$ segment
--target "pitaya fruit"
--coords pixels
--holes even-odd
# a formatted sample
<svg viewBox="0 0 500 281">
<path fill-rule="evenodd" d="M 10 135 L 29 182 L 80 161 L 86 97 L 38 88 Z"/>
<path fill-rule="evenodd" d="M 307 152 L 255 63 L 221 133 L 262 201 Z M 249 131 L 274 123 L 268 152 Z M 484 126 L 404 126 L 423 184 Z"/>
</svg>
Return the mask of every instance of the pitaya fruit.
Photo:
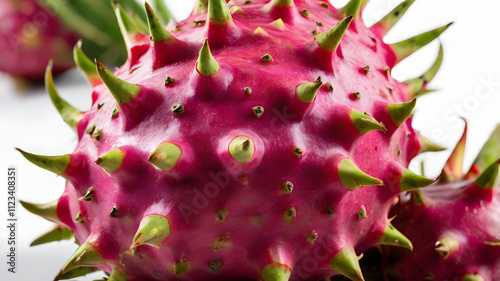
<svg viewBox="0 0 500 281">
<path fill-rule="evenodd" d="M 375 245 L 396 245 L 412 250 L 411 242 L 390 224 L 387 213 L 400 193 L 429 185 L 434 181 L 411 172 L 406 168 L 413 157 L 422 151 L 438 149 L 411 128 L 410 116 L 417 96 L 425 92 L 425 86 L 439 67 L 441 55 L 427 74 L 404 85 L 391 78 L 390 71 L 395 64 L 438 36 L 446 26 L 393 45 L 386 45 L 381 38 L 396 23 L 413 1 L 405 1 L 374 27 L 367 29 L 360 16 L 365 1 L 354 0 L 339 10 L 324 1 L 284 0 L 199 1 L 188 20 L 164 27 L 149 5 L 145 4 L 150 34 L 143 34 L 124 13 L 118 13 L 129 52 L 128 62 L 112 74 L 99 61 L 91 72 L 92 62 L 77 48 L 76 59 L 93 83 L 92 110 L 81 112 L 60 98 L 52 81 L 51 64 L 46 70 L 46 85 L 53 102 L 65 121 L 76 130 L 80 143 L 70 155 L 42 156 L 19 150 L 30 161 L 67 179 L 66 189 L 60 198 L 49 204 L 22 203 L 28 210 L 56 223 L 56 228 L 37 242 L 43 242 L 65 238 L 72 231 L 81 245 L 55 279 L 77 276 L 98 269 L 111 273 L 110 280 L 316 280 L 341 274 L 355 281 L 364 280 L 358 260 L 363 251 Z"/>
<path fill-rule="evenodd" d="M 145 16 L 138 3 L 133 0 L 120 0 L 114 1 L 92 0 L 55 1 L 49 0 L 0 0 L 0 71 L 7 73 L 16 78 L 33 81 L 43 79 L 46 66 L 49 60 L 53 57 L 54 75 L 63 72 L 74 66 L 72 55 L 72 49 L 80 36 L 85 39 L 85 50 L 93 56 L 97 56 L 107 63 L 122 63 L 126 57 L 126 53 L 119 26 L 114 19 L 115 10 L 119 11 L 118 6 L 130 11 L 134 11 L 134 20 L 141 28 L 146 29 Z M 170 18 L 168 14 L 164 13 L 167 23 Z"/>
<path fill-rule="evenodd" d="M 439 182 L 422 190 L 413 192 L 411 200 L 402 201 L 397 207 L 397 217 L 392 221 L 414 244 L 414 251 L 410 253 L 388 248 L 391 253 L 386 261 L 389 272 L 390 280 L 448 280 L 477 281 L 500 281 L 500 191 L 497 178 L 500 160 L 500 125 L 482 150 L 467 174 L 463 174 L 462 166 L 467 129 L 443 169 Z"/>
<path fill-rule="evenodd" d="M 52 16 L 43 9 L 33 0 L 0 0 L 0 71 L 8 73 L 17 78 L 25 78 L 31 80 L 39 80 L 43 79 L 43 73 L 48 61 L 54 57 L 54 73 L 60 73 L 74 66 L 71 48 L 76 42 L 78 38 L 76 34 L 62 25 Z"/>
</svg>

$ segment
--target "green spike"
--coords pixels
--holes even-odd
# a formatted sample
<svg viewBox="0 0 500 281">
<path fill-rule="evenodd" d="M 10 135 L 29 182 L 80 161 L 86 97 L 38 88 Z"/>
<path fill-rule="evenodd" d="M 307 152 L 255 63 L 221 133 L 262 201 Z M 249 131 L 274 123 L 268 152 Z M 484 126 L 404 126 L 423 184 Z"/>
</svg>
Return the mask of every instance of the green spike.
<svg viewBox="0 0 500 281">
<path fill-rule="evenodd" d="M 203 47 L 200 49 L 199 56 L 197 64 L 197 69 L 199 73 L 203 76 L 211 76 L 215 74 L 219 71 L 220 67 L 219 63 L 216 61 L 211 52 L 208 44 L 208 40 L 205 40 Z"/>
<path fill-rule="evenodd" d="M 332 52 L 336 50 L 340 43 L 342 38 L 347 30 L 354 16 L 350 16 L 340 21 L 337 25 L 330 29 L 317 35 L 316 38 L 317 43 L 320 47 L 328 52 Z"/>
<path fill-rule="evenodd" d="M 410 191 L 418 188 L 422 188 L 427 186 L 433 183 L 435 180 L 424 177 L 414 173 L 408 169 L 402 168 L 402 174 L 400 182 L 400 187 L 401 191 Z"/>
<path fill-rule="evenodd" d="M 264 108 L 261 106 L 257 106 L 252 108 L 252 111 L 257 118 L 259 118 L 263 115 L 264 111 Z"/>
<path fill-rule="evenodd" d="M 367 214 L 365 206 L 361 206 L 360 210 L 358 211 L 357 216 L 359 220 L 366 218 L 367 218 Z"/>
<path fill-rule="evenodd" d="M 398 43 L 392 44 L 394 50 L 397 58 L 396 63 L 398 63 L 402 60 L 410 55 L 422 47 L 426 45 L 435 39 L 449 27 L 452 23 L 444 26 L 427 32 L 413 37 Z"/>
<path fill-rule="evenodd" d="M 228 151 L 232 158 L 239 163 L 244 164 L 248 162 L 253 158 L 255 151 L 254 143 L 252 139 L 244 136 L 237 136 L 229 143 Z"/>
<path fill-rule="evenodd" d="M 347 16 L 352 16 L 355 18 L 353 19 L 358 19 L 360 17 L 361 13 L 360 14 L 362 4 L 363 4 L 368 1 L 366 0 L 350 0 L 343 8 L 339 10 L 340 15 Z"/>
<path fill-rule="evenodd" d="M 209 1 L 208 2 L 208 17 L 210 21 L 210 23 L 218 25 L 225 25 L 232 21 L 231 14 L 229 9 L 225 0 L 211 0 Z"/>
<path fill-rule="evenodd" d="M 491 165 L 477 178 L 475 182 L 480 186 L 486 189 L 492 189 L 496 186 L 495 182 L 496 183 L 498 175 L 500 163 L 500 159 L 499 159 Z"/>
<path fill-rule="evenodd" d="M 74 129 L 76 129 L 78 123 L 82 116 L 82 113 L 77 109 L 62 99 L 57 92 L 54 83 L 52 74 L 53 62 L 54 61 L 50 60 L 47 66 L 45 73 L 45 79 L 46 91 L 48 92 L 52 102 L 62 117 L 65 123 L 66 123 Z"/>
<path fill-rule="evenodd" d="M 298 147 L 294 147 L 294 148 L 293 152 L 295 156 L 299 159 L 303 156 L 303 154 L 302 150 Z"/>
<path fill-rule="evenodd" d="M 170 221 L 166 217 L 158 215 L 150 215 L 143 218 L 133 239 L 133 242 L 131 246 L 131 250 L 141 245 L 148 245 L 153 246 L 159 248 L 161 243 L 171 234 L 171 228 Z"/>
<path fill-rule="evenodd" d="M 117 270 L 113 270 L 111 275 L 108 277 L 108 281 L 127 281 L 127 275 L 122 271 Z"/>
<path fill-rule="evenodd" d="M 115 206 L 113 206 L 112 209 L 109 214 L 109 217 L 117 217 L 119 213 L 119 211 L 117 207 Z"/>
<path fill-rule="evenodd" d="M 208 7 L 208 0 L 196 0 L 195 3 L 194 8 L 192 12 L 193 16 L 195 14 L 200 14 L 207 13 Z"/>
<path fill-rule="evenodd" d="M 86 201 L 91 201 L 93 200 L 94 188 L 92 187 L 90 187 L 87 191 L 85 195 L 81 198 Z"/>
<path fill-rule="evenodd" d="M 414 0 L 405 0 L 395 8 L 387 15 L 376 24 L 384 27 L 385 31 L 384 35 L 399 21 L 406 12 L 411 5 L 416 1 Z"/>
<path fill-rule="evenodd" d="M 117 171 L 118 171 L 122 164 L 125 155 L 123 151 L 119 149 L 116 149 L 106 153 L 100 157 L 95 161 L 95 163 L 109 173 L 113 173 Z"/>
<path fill-rule="evenodd" d="M 150 32 L 152 41 L 156 42 L 161 41 L 165 41 L 169 40 L 173 38 L 172 36 L 166 29 L 161 21 L 155 13 L 151 6 L 146 2 L 144 3 L 148 21 L 149 31 Z"/>
<path fill-rule="evenodd" d="M 108 88 L 118 103 L 118 104 L 122 105 L 127 103 L 133 100 L 141 91 L 141 87 L 137 85 L 129 83 L 119 78 L 114 75 L 108 70 L 100 62 L 96 61 L 97 71 L 99 76 L 104 83 Z"/>
<path fill-rule="evenodd" d="M 173 18 L 172 14 L 163 0 L 153 0 L 153 5 L 155 6 L 162 21 L 164 26 L 168 24 Z"/>
<path fill-rule="evenodd" d="M 420 152 L 420 153 L 429 152 L 437 152 L 446 150 L 446 148 L 434 143 L 428 139 L 420 135 L 419 136 L 421 145 Z"/>
<path fill-rule="evenodd" d="M 104 262 L 102 255 L 92 246 L 88 240 L 80 246 L 63 268 L 60 272 L 56 280 L 71 271 L 77 268 L 86 267 L 91 267 L 103 264 Z"/>
<path fill-rule="evenodd" d="M 223 265 L 222 261 L 218 260 L 214 261 L 210 261 L 209 264 L 209 269 L 212 273 L 216 273 L 219 272 Z"/>
<path fill-rule="evenodd" d="M 354 281 L 364 281 L 359 262 L 358 258 L 355 252 L 352 247 L 348 246 L 342 249 L 334 256 L 330 262 L 330 267 L 343 275 L 348 278 Z"/>
<path fill-rule="evenodd" d="M 350 111 L 350 117 L 353 124 L 358 130 L 363 135 L 371 131 L 376 130 L 386 131 L 386 129 L 383 124 L 380 123 L 370 116 L 355 110 Z"/>
<path fill-rule="evenodd" d="M 45 204 L 39 204 L 31 203 L 23 201 L 20 200 L 21 205 L 27 210 L 32 213 L 39 216 L 51 221 L 58 223 L 62 223 L 61 222 L 57 213 L 57 210 L 58 200 Z"/>
<path fill-rule="evenodd" d="M 342 185 L 343 186 L 351 191 L 359 187 L 366 186 L 382 186 L 385 184 L 379 179 L 375 178 L 368 175 L 362 171 L 349 159 L 345 158 L 346 159 L 341 160 L 338 166 L 338 176 Z"/>
<path fill-rule="evenodd" d="M 272 263 L 265 265 L 261 272 L 260 280 L 265 281 L 287 281 L 290 279 L 292 271 L 291 270 L 288 266 L 283 264 L 277 263 Z"/>
<path fill-rule="evenodd" d="M 76 222 L 83 223 L 84 221 L 83 216 L 82 218 L 81 212 L 79 212 L 74 220 Z"/>
<path fill-rule="evenodd" d="M 81 268 L 76 268 L 69 271 L 63 274 L 58 276 L 56 280 L 64 280 L 73 279 L 79 277 L 81 277 L 94 272 L 101 271 L 101 269 L 94 267 L 79 267 Z"/>
<path fill-rule="evenodd" d="M 293 190 L 294 184 L 289 181 L 287 181 L 282 184 L 282 192 L 285 194 L 291 194 Z"/>
<path fill-rule="evenodd" d="M 58 156 L 45 156 L 33 154 L 24 151 L 18 148 L 16 148 L 27 160 L 36 165 L 42 168 L 57 174 L 60 175 L 65 172 L 66 169 L 71 160 L 71 158 L 69 154 Z"/>
<path fill-rule="evenodd" d="M 416 104 L 416 99 L 411 100 L 411 101 L 399 104 L 391 103 L 388 104 L 387 109 L 390 116 L 393 122 L 398 126 L 399 126 L 404 123 L 404 121 L 408 119 L 410 116 Z"/>
<path fill-rule="evenodd" d="M 454 236 L 448 235 L 443 235 L 445 236 L 441 236 L 435 244 L 435 251 L 441 256 L 445 259 L 447 259 L 450 255 L 450 254 L 454 253 L 458 251 L 460 246 L 458 241 Z"/>
<path fill-rule="evenodd" d="M 314 231 L 306 237 L 306 241 L 311 244 L 315 244 L 314 243 L 318 237 L 318 233 Z"/>
<path fill-rule="evenodd" d="M 433 79 L 440 68 L 443 60 L 443 55 L 444 53 L 442 44 L 441 43 L 437 59 L 430 69 L 423 75 L 417 78 L 412 79 L 404 82 L 403 83 L 409 86 L 413 97 L 415 98 L 424 95 L 426 92 L 426 87 L 429 82 Z"/>
<path fill-rule="evenodd" d="M 188 272 L 189 272 L 189 263 L 188 263 L 184 261 L 181 261 L 177 263 L 173 266 L 173 273 L 178 276 L 182 275 Z"/>
<path fill-rule="evenodd" d="M 500 159 L 500 125 L 498 125 L 488 140 L 483 147 L 478 155 L 474 161 L 474 164 L 478 167 L 480 171 L 485 171 L 488 167 L 499 159 Z"/>
<path fill-rule="evenodd" d="M 286 211 L 283 216 L 283 223 L 286 225 L 290 224 L 295 218 L 297 213 L 295 207 L 292 207 Z"/>
<path fill-rule="evenodd" d="M 74 47 L 73 50 L 73 56 L 75 64 L 78 68 L 82 70 L 87 77 L 93 86 L 96 83 L 94 82 L 99 80 L 99 78 L 97 74 L 95 65 L 85 54 L 82 49 L 82 40 L 80 39 Z M 45 84 L 47 85 L 47 81 Z"/>
<path fill-rule="evenodd" d="M 181 149 L 176 145 L 172 143 L 168 142 L 164 142 L 157 147 L 153 153 L 149 156 L 148 161 L 152 164 L 158 169 L 164 171 L 170 171 L 176 166 L 178 161 L 182 154 Z"/>
<path fill-rule="evenodd" d="M 318 91 L 323 83 L 320 76 L 313 82 L 306 82 L 301 84 L 297 86 L 296 91 L 297 96 L 300 100 L 301 101 L 305 103 L 312 103 L 316 96 Z"/>
<path fill-rule="evenodd" d="M 464 275 L 461 281 L 485 281 L 485 279 L 478 273 L 471 273 Z"/>
<path fill-rule="evenodd" d="M 379 244 L 384 245 L 389 245 L 402 247 L 411 250 L 409 251 L 413 251 L 413 247 L 411 241 L 389 223 L 388 224 L 383 232 L 383 233 L 379 240 Z"/>
<path fill-rule="evenodd" d="M 61 225 L 57 225 L 55 228 L 44 234 L 33 241 L 30 245 L 30 247 L 39 245 L 56 241 L 67 240 L 72 239 L 74 236 L 72 232 L 69 228 L 66 227 Z"/>
<path fill-rule="evenodd" d="M 123 9 L 120 4 L 114 3 L 113 2 L 115 14 L 124 40 L 128 49 L 132 46 L 130 40 L 139 34 L 143 34 L 147 33 L 147 30 L 142 30 L 128 15 Z"/>
</svg>

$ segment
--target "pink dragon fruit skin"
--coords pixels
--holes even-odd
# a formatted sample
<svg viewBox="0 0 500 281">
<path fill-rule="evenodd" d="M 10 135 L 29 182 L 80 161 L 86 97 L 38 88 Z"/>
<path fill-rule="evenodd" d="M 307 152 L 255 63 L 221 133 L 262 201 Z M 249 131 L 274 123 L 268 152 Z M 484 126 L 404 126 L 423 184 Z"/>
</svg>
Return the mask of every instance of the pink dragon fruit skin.
<svg viewBox="0 0 500 281">
<path fill-rule="evenodd" d="M 51 64 L 46 71 L 47 90 L 65 122 L 75 128 L 80 142 L 71 154 L 59 156 L 41 156 L 19 150 L 28 160 L 67 179 L 66 189 L 60 198 L 49 204 L 22 203 L 27 209 L 57 223 L 57 228 L 41 240 L 68 238 L 64 234 L 68 227 L 82 245 L 55 279 L 81 275 L 98 268 L 111 273 L 110 280 L 315 280 L 341 274 L 355 281 L 363 280 L 357 257 L 373 245 L 393 245 L 412 249 L 411 242 L 388 223 L 388 212 L 399 193 L 429 185 L 434 181 L 417 175 L 404 168 L 415 155 L 432 147 L 411 128 L 410 114 L 415 104 L 414 96 L 425 88 L 415 80 L 406 85 L 395 81 L 389 74 L 394 63 L 438 36 L 446 27 L 391 46 L 384 44 L 379 30 L 393 26 L 399 17 L 389 16 L 372 29 L 366 28 L 359 16 L 363 1 L 352 1 L 340 11 L 323 1 L 234 1 L 210 0 L 206 5 L 201 1 L 188 19 L 165 29 L 147 3 L 150 36 L 136 32 L 131 21 L 119 12 L 129 51 L 128 61 L 113 74 L 97 61 L 97 74 L 104 83 L 93 83 L 92 110 L 80 112 L 59 97 L 52 81 Z M 87 70 L 91 62 L 76 48 L 75 55 L 93 82 L 97 75 Z"/>
<path fill-rule="evenodd" d="M 497 128 L 485 146 L 468 173 L 464 175 L 462 171 L 462 164 L 466 135 L 466 131 L 446 165 L 444 169 L 439 182 L 413 195 L 413 200 L 402 203 L 397 209 L 397 217 L 393 222 L 414 244 L 414 250 L 411 254 L 393 249 L 388 249 L 391 253 L 389 261 L 396 261 L 392 271 L 393 280 L 451 280 L 474 281 L 500 281 L 500 193 L 497 182 L 500 152 L 498 148 L 500 136 L 500 127 Z"/>
<path fill-rule="evenodd" d="M 54 57 L 54 73 L 60 73 L 74 66 L 72 55 L 72 46 L 77 42 L 77 36 L 63 26 L 33 0 L 0 0 L 0 71 L 10 74 L 14 77 L 23 78 L 30 80 L 42 80 L 45 67 L 50 59 Z"/>
</svg>

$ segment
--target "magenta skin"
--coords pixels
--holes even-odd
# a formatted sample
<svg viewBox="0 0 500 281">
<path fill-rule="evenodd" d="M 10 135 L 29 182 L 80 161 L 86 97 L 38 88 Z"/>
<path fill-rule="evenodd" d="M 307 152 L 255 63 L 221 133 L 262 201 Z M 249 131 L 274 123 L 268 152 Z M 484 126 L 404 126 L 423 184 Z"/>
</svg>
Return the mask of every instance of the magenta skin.
<svg viewBox="0 0 500 281">
<path fill-rule="evenodd" d="M 72 58 L 72 49 L 77 40 L 77 36 L 63 26 L 52 16 L 42 8 L 34 0 L 0 0 L 0 71 L 4 72 L 14 77 L 23 78 L 30 80 L 43 80 L 45 69 L 47 64 L 50 59 L 54 59 L 54 74 L 63 72 L 75 65 Z"/>
<path fill-rule="evenodd" d="M 432 186 L 424 189 L 425 205 L 415 206 L 413 202 L 407 202 L 400 207 L 397 218 L 392 223 L 414 243 L 414 250 L 411 254 L 393 249 L 399 261 L 396 266 L 400 280 L 422 280 L 428 276 L 433 276 L 435 280 L 459 280 L 468 273 L 476 273 L 482 276 L 485 281 L 500 281 L 500 252 L 497 245 L 488 244 L 488 242 L 498 243 L 500 230 L 500 190 L 497 186 L 492 190 L 486 190 L 478 185 L 472 180 L 466 180 L 459 182 Z M 445 259 L 434 250 L 436 241 L 443 235 L 451 235 L 459 241 L 459 250 Z"/>
<path fill-rule="evenodd" d="M 259 280 L 262 268 L 271 263 L 285 265 L 292 271 L 291 280 L 315 280 L 341 274 L 330 267 L 330 260 L 343 248 L 352 247 L 358 255 L 370 247 L 380 244 L 379 240 L 388 223 L 388 212 L 400 191 L 399 181 L 403 170 L 421 149 L 420 139 L 411 127 L 411 118 L 396 128 L 385 108 L 388 103 L 402 103 L 410 100 L 408 88 L 391 78 L 383 68 L 394 66 L 394 53 L 375 32 L 365 26 L 361 20 L 355 20 L 341 41 L 341 47 L 331 54 L 317 46 L 312 31 L 324 32 L 342 20 L 333 6 L 326 8 L 313 1 L 296 0 L 295 7 L 274 8 L 270 13 L 264 12 L 266 1 L 253 0 L 250 5 L 235 1 L 245 12 L 232 15 L 234 20 L 227 26 L 217 26 L 207 21 L 203 26 L 193 26 L 193 21 L 207 18 L 205 14 L 195 14 L 186 20 L 166 28 L 183 47 L 155 43 L 143 45 L 150 35 L 139 36 L 133 40 L 128 61 L 114 73 L 119 78 L 141 87 L 140 95 L 120 107 L 104 84 L 95 85 L 92 92 L 93 108 L 84 113 L 77 127 L 79 143 L 72 155 L 69 167 L 62 175 L 69 181 L 56 209 L 62 222 L 70 228 L 81 243 L 88 241 L 104 257 L 104 264 L 96 266 L 104 270 L 125 272 L 128 280 Z M 148 215 L 166 216 L 171 224 L 171 234 L 157 247 L 142 245 L 133 252 L 130 248 L 141 220 Z M 367 174 L 383 181 L 385 185 L 360 187 L 350 191 L 341 185 L 338 174 L 338 163 L 347 157 Z M 149 156 L 162 142 L 171 142 L 180 147 L 182 154 L 177 165 L 171 171 L 160 171 L 147 161 Z M 255 145 L 255 153 L 249 163 L 237 163 L 228 151 L 228 143 L 237 136 L 250 137 Z M 206 38 L 221 69 L 211 77 L 202 76 L 196 69 L 198 53 Z M 388 130 L 372 131 L 362 135 L 351 122 L 349 115 L 351 109 L 382 119 Z M 123 164 L 116 172 L 108 173 L 94 163 L 97 158 L 118 147 L 124 154 Z M 299 100 L 295 91 L 299 84 L 315 81 L 319 75 L 324 83 L 311 104 Z M 296 211 L 296 218 L 288 224 L 283 223 L 285 213 L 293 206 Z M 95 125 L 102 133 L 99 140 L 84 132 Z M 186 272 L 174 273 L 174 265 L 181 262 L 189 264 Z M 269 24 L 282 16 L 286 29 L 280 30 Z M 291 195 L 281 192 L 286 180 L 294 184 Z M 256 106 L 262 106 L 266 112 L 258 119 L 251 110 Z M 94 192 L 93 201 L 80 200 L 91 186 Z M 172 105 L 185 105 L 184 114 L 172 114 Z M 216 214 L 223 208 L 228 212 L 224 221 L 216 221 Z M 222 267 L 215 273 L 210 268 L 210 262 L 222 262 Z M 263 28 L 270 36 L 253 35 L 257 27 Z M 363 205 L 368 216 L 360 220 L 357 215 Z M 319 234 L 314 243 L 309 243 L 306 238 L 313 233 Z M 261 56 L 269 53 L 274 61 L 262 62 Z M 158 54 L 161 49 L 182 51 L 180 56 L 173 52 Z M 293 154 L 295 146 L 302 150 L 302 158 Z M 115 217 L 108 216 L 114 206 L 119 211 Z M 300 14 L 304 8 L 310 12 L 309 19 Z M 165 85 L 166 76 L 174 79 L 173 83 Z M 324 55 L 331 63 L 317 61 Z M 80 212 L 83 222 L 73 221 Z M 333 92 L 326 87 L 327 81 L 333 85 Z M 250 96 L 243 91 L 247 87 L 252 89 Z M 118 108 L 120 113 L 112 118 L 113 111 Z M 360 99 L 350 96 L 360 91 Z M 368 65 L 369 72 L 359 71 Z M 333 215 L 326 212 L 330 205 Z"/>
</svg>

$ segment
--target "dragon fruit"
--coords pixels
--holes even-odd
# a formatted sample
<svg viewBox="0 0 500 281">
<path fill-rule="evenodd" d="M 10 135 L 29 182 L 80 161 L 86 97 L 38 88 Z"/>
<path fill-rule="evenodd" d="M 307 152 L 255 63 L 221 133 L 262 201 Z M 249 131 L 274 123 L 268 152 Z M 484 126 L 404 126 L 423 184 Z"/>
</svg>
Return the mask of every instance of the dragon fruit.
<svg viewBox="0 0 500 281">
<path fill-rule="evenodd" d="M 56 223 L 55 229 L 37 240 L 35 244 L 69 238 L 74 234 L 80 246 L 55 279 L 71 278 L 97 270 L 109 272 L 109 280 L 316 280 L 341 275 L 356 281 L 364 280 L 358 261 L 364 250 L 376 245 L 394 245 L 412 250 L 412 243 L 389 223 L 389 210 L 400 193 L 424 187 L 435 181 L 407 170 L 410 160 L 421 152 L 440 149 L 412 130 L 410 117 L 418 96 L 425 93 L 425 86 L 439 68 L 442 52 L 429 72 L 419 78 L 401 84 L 390 76 L 391 67 L 437 37 L 448 25 L 389 46 L 381 40 L 414 1 L 405 1 L 372 28 L 367 28 L 360 17 L 365 1 L 353 0 L 340 10 L 324 1 L 284 0 L 198 1 L 189 19 L 165 28 L 149 5 L 145 4 L 150 32 L 144 35 L 124 11 L 118 13 L 129 56 L 125 64 L 113 73 L 98 61 L 94 65 L 79 48 L 75 49 L 76 60 L 93 84 L 92 109 L 82 113 L 59 97 L 52 79 L 52 64 L 46 69 L 46 85 L 53 102 L 65 122 L 75 129 L 80 143 L 71 154 L 56 156 L 42 156 L 19 150 L 30 162 L 66 178 L 67 185 L 61 197 L 49 204 L 21 203 L 30 211 Z"/>
<path fill-rule="evenodd" d="M 397 207 L 397 217 L 393 222 L 415 245 L 413 253 L 404 252 L 393 249 L 388 249 L 391 253 L 387 259 L 391 280 L 451 280 L 474 281 L 500 281 L 500 195 L 497 178 L 500 160 L 499 142 L 500 138 L 500 125 L 482 150 L 467 174 L 463 174 L 462 167 L 467 129 L 443 169 L 439 182 L 422 190 L 414 191 L 411 199 L 403 202 Z"/>
<path fill-rule="evenodd" d="M 106 63 L 120 63 L 125 60 L 126 54 L 119 26 L 113 18 L 117 5 L 128 11 L 134 11 L 134 20 L 138 22 L 141 16 L 145 17 L 144 12 L 135 0 L 121 0 L 113 1 L 113 6 L 110 1 L 95 0 L 91 1 L 87 0 L 60 1 L 44 0 L 37 1 L 32 0 L 0 0 L 0 71 L 7 73 L 16 78 L 32 81 L 43 80 L 45 69 L 49 60 L 53 58 L 53 74 L 61 73 L 75 66 L 72 56 L 72 50 L 79 37 L 85 38 L 85 51 L 91 55 L 98 57 Z M 168 13 L 162 13 L 164 21 L 168 22 L 171 18 Z M 155 1 L 159 7 L 163 7 L 160 1 Z M 140 27 L 144 29 L 145 25 Z"/>
<path fill-rule="evenodd" d="M 78 39 L 77 35 L 63 26 L 53 17 L 32 0 L 23 0 L 19 1 L 9 0 L 0 0 L 0 71 L 8 73 L 15 77 L 33 80 L 39 80 L 43 79 L 43 73 L 48 61 L 54 57 L 54 73 L 60 73 L 74 66 L 71 49 Z"/>
</svg>

